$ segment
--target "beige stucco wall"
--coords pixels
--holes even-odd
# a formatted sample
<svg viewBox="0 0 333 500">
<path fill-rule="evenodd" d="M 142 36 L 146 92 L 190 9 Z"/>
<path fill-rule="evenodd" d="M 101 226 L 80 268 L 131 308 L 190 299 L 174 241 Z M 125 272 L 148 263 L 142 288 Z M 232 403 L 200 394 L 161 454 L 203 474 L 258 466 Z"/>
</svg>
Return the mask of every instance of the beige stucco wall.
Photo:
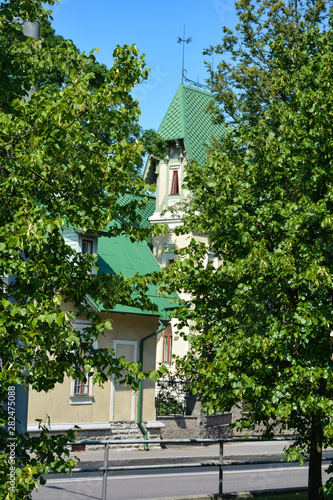
<svg viewBox="0 0 333 500">
<path fill-rule="evenodd" d="M 177 327 L 177 320 L 173 318 L 172 323 L 172 330 L 173 334 L 172 345 L 172 355 L 175 355 L 177 357 L 182 357 L 187 354 L 188 348 L 188 341 L 184 340 L 183 336 L 180 336 Z M 157 335 L 156 358 L 156 368 L 158 369 L 162 364 L 166 366 L 168 370 L 169 374 L 173 375 L 175 372 L 175 366 L 173 362 L 170 363 L 162 362 L 163 356 L 163 331 Z"/>
<path fill-rule="evenodd" d="M 192 233 L 184 235 L 176 235 L 174 231 L 176 227 L 182 224 L 182 203 L 186 202 L 190 195 L 189 191 L 184 189 L 184 182 L 186 175 L 186 170 L 187 156 L 183 140 L 177 141 L 168 141 L 168 153 L 167 157 L 160 161 L 156 168 L 155 173 L 157 174 L 156 191 L 156 207 L 154 215 L 150 219 L 151 224 L 167 224 L 169 227 L 169 231 L 166 235 L 153 237 L 153 252 L 158 264 L 162 267 L 168 264 L 168 259 L 175 259 L 178 257 L 173 253 L 175 249 L 185 248 L 189 245 L 191 238 L 204 243 L 208 246 L 208 236 Z M 172 353 L 176 356 L 183 357 L 188 351 L 188 342 L 181 336 L 177 334 L 176 321 L 173 321 L 173 336 Z M 158 335 L 156 353 L 156 365 L 157 369 L 162 363 L 163 357 L 163 332 Z M 179 195 L 170 195 L 173 172 L 177 167 L 179 177 L 180 191 Z M 174 363 L 164 363 L 172 375 L 175 371 Z M 190 297 L 183 293 L 178 292 L 181 298 L 188 301 Z M 184 333 L 188 333 L 188 329 Z"/>
<path fill-rule="evenodd" d="M 187 235 L 177 235 L 171 230 L 166 236 L 157 236 L 153 238 L 153 250 L 155 258 L 161 267 L 165 266 L 169 257 L 178 257 L 173 255 L 173 247 L 169 244 L 174 244 L 174 248 L 185 248 L 189 245 L 191 238 L 195 238 L 196 240 L 204 243 L 208 246 L 208 236 L 191 233 Z M 177 321 L 174 321 L 172 326 L 173 332 L 173 336 L 172 353 L 176 356 L 182 357 L 188 353 L 188 342 L 181 336 L 177 334 Z M 157 369 L 161 365 L 163 357 L 163 332 L 158 335 L 156 353 L 156 365 Z M 174 363 L 162 363 L 167 366 L 170 374 L 175 373 L 175 368 Z M 185 293 L 178 292 L 181 298 L 187 301 L 189 298 Z"/>
<path fill-rule="evenodd" d="M 66 377 L 62 384 L 57 384 L 53 390 L 46 393 L 39 393 L 31 390 L 29 394 L 28 425 L 36 424 L 35 419 L 46 419 L 49 415 L 51 424 L 68 423 L 104 422 L 124 420 L 128 421 L 137 419 L 137 394 L 133 394 L 132 388 L 121 385 L 110 379 L 102 388 L 95 384 L 92 388 L 92 404 L 78 404 L 77 397 L 74 405 L 71 401 L 71 388 L 72 380 Z M 158 318 L 149 316 L 141 315 L 103 314 L 103 319 L 109 318 L 113 320 L 113 327 L 111 331 L 105 330 L 105 336 L 100 336 L 98 340 L 98 348 L 113 348 L 118 350 L 120 354 L 128 352 L 130 357 L 129 361 L 139 361 L 139 344 L 141 339 L 157 330 L 159 326 Z M 143 411 L 142 416 L 143 420 L 155 420 L 156 416 L 155 409 L 155 398 L 154 383 L 146 380 L 143 385 Z M 155 370 L 156 337 L 153 337 L 144 343 L 144 349 L 143 368 L 147 370 Z"/>
<path fill-rule="evenodd" d="M 174 242 L 175 248 L 179 248 L 178 249 L 187 247 L 189 244 L 192 237 L 199 241 L 203 242 L 208 245 L 208 238 L 209 237 L 192 233 L 185 235 L 176 235 L 171 229 L 167 235 L 161 236 L 153 236 L 153 252 L 156 259 L 160 266 L 163 267 L 165 264 L 165 252 L 168 247 L 172 251 L 173 247 L 169 244 Z"/>
<path fill-rule="evenodd" d="M 109 381 L 102 389 L 95 384 L 92 390 L 94 402 L 91 404 L 70 404 L 71 380 L 67 376 L 62 384 L 57 384 L 53 390 L 46 393 L 40 393 L 30 390 L 29 395 L 28 424 L 36 424 L 35 419 L 41 419 L 46 422 L 48 417 L 50 417 L 50 424 L 68 423 L 105 422 L 109 421 L 110 407 L 110 387 L 111 383 Z"/>
</svg>

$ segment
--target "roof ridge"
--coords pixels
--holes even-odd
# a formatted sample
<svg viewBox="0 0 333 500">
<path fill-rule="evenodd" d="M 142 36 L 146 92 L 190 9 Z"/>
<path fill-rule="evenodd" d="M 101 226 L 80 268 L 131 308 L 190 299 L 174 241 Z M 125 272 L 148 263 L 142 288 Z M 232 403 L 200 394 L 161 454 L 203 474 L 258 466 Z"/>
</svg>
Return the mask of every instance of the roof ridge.
<svg viewBox="0 0 333 500">
<path fill-rule="evenodd" d="M 192 85 L 180 84 L 186 89 L 191 91 L 205 94 L 209 96 L 214 99 L 214 94 L 211 93 L 211 92 L 201 89 L 197 87 L 191 86 Z"/>
<path fill-rule="evenodd" d="M 186 140 L 187 131 L 186 116 L 186 109 L 184 104 L 182 107 L 181 105 L 182 119 L 183 135 L 184 140 Z M 183 102 L 185 103 L 186 96 L 185 91 L 185 86 L 184 84 L 180 84 L 180 87 L 179 85 L 182 101 Z"/>
</svg>

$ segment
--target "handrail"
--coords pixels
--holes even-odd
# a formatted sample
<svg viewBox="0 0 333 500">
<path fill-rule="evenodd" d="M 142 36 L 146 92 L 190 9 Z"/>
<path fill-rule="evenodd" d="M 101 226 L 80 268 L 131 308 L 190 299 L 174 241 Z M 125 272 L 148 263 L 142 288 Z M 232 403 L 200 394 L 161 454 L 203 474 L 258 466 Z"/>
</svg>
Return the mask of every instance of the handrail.
<svg viewBox="0 0 333 500">
<path fill-rule="evenodd" d="M 223 443 L 232 442 L 260 442 L 283 441 L 295 441 L 296 437 L 285 436 L 287 437 L 275 437 L 271 439 L 262 439 L 261 437 L 247 438 L 238 437 L 224 438 L 205 438 L 199 439 L 195 438 L 181 439 L 149 439 L 149 444 L 191 444 L 195 443 L 199 444 L 203 444 L 225 442 Z M 68 445 L 77 444 L 95 445 L 96 444 L 145 444 L 145 440 L 136 439 L 122 440 L 116 439 L 118 440 L 78 440 L 73 443 L 68 443 Z"/>
<path fill-rule="evenodd" d="M 217 460 L 207 462 L 181 463 L 173 463 L 145 465 L 115 466 L 108 466 L 109 455 L 109 446 L 123 444 L 147 444 L 147 440 L 130 439 L 132 440 L 79 440 L 74 443 L 68 443 L 68 447 L 73 444 L 90 445 L 104 445 L 104 463 L 103 467 L 95 467 L 73 468 L 70 473 L 103 471 L 102 500 L 106 500 L 108 472 L 126 470 L 160 469 L 211 466 L 218 466 L 219 470 L 219 480 L 218 495 L 223 495 L 223 468 L 227 466 L 249 464 L 247 465 L 261 464 L 288 463 L 283 459 L 275 459 L 265 460 L 267 459 L 241 461 L 223 460 L 223 453 L 224 443 L 255 442 L 282 441 L 295 441 L 294 437 L 285 436 L 287 437 L 276 437 L 271 439 L 251 438 L 239 438 L 235 437 L 231 438 L 199 439 L 153 439 L 149 440 L 149 444 L 215 444 L 219 444 L 219 456 Z M 332 460 L 333 457 L 323 457 L 323 461 Z M 50 471 L 51 475 L 54 472 Z"/>
</svg>

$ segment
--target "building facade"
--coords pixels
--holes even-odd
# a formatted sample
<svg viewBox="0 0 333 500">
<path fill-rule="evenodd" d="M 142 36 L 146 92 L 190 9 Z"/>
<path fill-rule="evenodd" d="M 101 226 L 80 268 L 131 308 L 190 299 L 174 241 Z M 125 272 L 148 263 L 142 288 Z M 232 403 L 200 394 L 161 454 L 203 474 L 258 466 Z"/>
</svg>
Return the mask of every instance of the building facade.
<svg viewBox="0 0 333 500">
<path fill-rule="evenodd" d="M 29 390 L 28 423 L 28 432 L 33 433 L 38 432 L 38 425 L 35 419 L 50 420 L 50 428 L 52 432 L 62 432 L 77 425 L 82 429 L 78 433 L 79 438 L 138 438 L 142 439 L 143 433 L 150 430 L 154 434 L 158 428 L 155 409 L 155 386 L 153 381 L 145 379 L 135 393 L 130 386 L 126 386 L 111 378 L 101 387 L 92 384 L 92 380 L 88 378 L 83 381 L 65 377 L 63 382 L 47 393 L 39 393 Z M 115 305 L 111 312 L 104 309 L 87 296 L 88 305 L 104 320 L 112 319 L 112 330 L 105 330 L 104 335 L 99 337 L 94 344 L 95 348 L 113 348 L 117 357 L 125 356 L 127 362 L 140 361 L 144 370 L 154 370 L 156 365 L 156 346 L 157 334 L 168 322 L 169 307 L 172 307 L 168 299 L 159 296 L 155 287 L 149 287 L 148 296 L 157 307 L 157 311 L 144 311 L 131 305 Z M 77 252 L 87 252 L 98 256 L 98 273 L 121 274 L 128 279 L 138 273 L 142 275 L 151 273 L 159 269 L 148 242 L 133 242 L 126 236 L 108 237 L 102 234 L 83 233 L 73 228 L 67 228 L 63 230 L 64 241 Z M 141 224 L 149 226 L 148 217 L 154 212 L 155 198 L 147 198 L 146 210 L 141 214 L 142 220 Z M 80 332 L 89 327 L 89 322 L 84 318 L 79 318 L 72 324 L 75 331 Z M 71 305 L 67 304 L 65 309 L 72 309 Z"/>
<path fill-rule="evenodd" d="M 208 106 L 214 105 L 213 94 L 197 88 L 182 84 L 178 88 L 157 132 L 167 143 L 168 148 L 166 156 L 158 161 L 154 158 L 149 158 L 144 171 L 144 180 L 148 183 L 156 185 L 156 204 L 155 211 L 149 219 L 151 224 L 168 224 L 168 235 L 153 237 L 153 250 L 155 258 L 161 267 L 176 264 L 176 249 L 186 247 L 191 237 L 204 242 L 208 245 L 208 236 L 194 233 L 180 236 L 175 234 L 176 227 L 182 224 L 182 206 L 191 195 L 184 184 L 186 175 L 186 166 L 191 159 L 202 165 L 205 161 L 207 153 L 207 146 L 213 138 L 221 140 L 226 132 L 223 125 L 213 123 L 211 115 L 208 111 Z M 177 321 L 173 319 L 168 330 L 159 334 L 157 348 L 157 363 L 163 363 L 167 364 L 172 374 L 172 354 L 179 356 L 185 355 L 188 349 L 188 344 L 179 334 L 177 330 Z M 207 250 L 207 259 L 215 259 Z M 186 295 L 180 295 L 186 300 Z"/>
</svg>

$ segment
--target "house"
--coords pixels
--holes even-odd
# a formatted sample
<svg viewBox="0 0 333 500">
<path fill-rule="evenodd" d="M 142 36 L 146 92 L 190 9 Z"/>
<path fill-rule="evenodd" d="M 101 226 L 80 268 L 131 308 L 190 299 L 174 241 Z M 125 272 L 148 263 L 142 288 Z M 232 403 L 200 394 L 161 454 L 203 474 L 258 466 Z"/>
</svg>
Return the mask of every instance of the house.
<svg viewBox="0 0 333 500">
<path fill-rule="evenodd" d="M 138 391 L 134 392 L 131 387 L 122 385 L 111 379 L 102 387 L 92 384 L 90 379 L 85 381 L 75 380 L 65 377 L 63 384 L 57 384 L 53 390 L 46 393 L 40 393 L 30 390 L 28 412 L 28 429 L 30 433 L 38 432 L 38 426 L 35 419 L 50 417 L 50 428 L 52 432 L 60 432 L 71 428 L 76 424 L 82 429 L 78 433 L 79 438 L 103 438 L 142 439 L 144 434 L 158 435 L 160 425 L 156 422 L 154 381 L 144 380 Z M 116 357 L 125 356 L 127 361 L 141 361 L 144 370 L 154 370 L 156 363 L 156 333 L 165 328 L 172 305 L 168 298 L 160 297 L 155 287 L 150 287 L 148 296 L 157 307 L 157 311 L 143 311 L 133 306 L 116 305 L 111 312 L 103 310 L 103 307 L 87 297 L 90 306 L 104 319 L 112 319 L 112 330 L 106 330 L 105 335 L 97 339 L 94 348 L 114 348 Z M 108 237 L 87 232 L 83 233 L 73 228 L 66 228 L 63 233 L 66 243 L 78 252 L 98 253 L 99 273 L 118 274 L 122 273 L 125 277 L 131 277 L 137 273 L 144 275 L 158 270 L 159 267 L 146 241 L 133 243 L 128 236 Z M 153 214 L 155 207 L 155 199 L 149 196 L 146 208 L 141 211 L 141 226 L 149 226 L 148 217 Z M 73 325 L 76 330 L 81 331 L 90 324 L 83 317 L 75 321 Z"/>
<path fill-rule="evenodd" d="M 204 164 L 207 152 L 207 146 L 213 137 L 222 140 L 226 132 L 223 125 L 213 123 L 211 116 L 207 111 L 208 106 L 214 103 L 212 94 L 197 88 L 182 84 L 178 88 L 157 132 L 167 143 L 168 151 L 164 159 L 158 161 L 154 158 L 149 158 L 144 171 L 144 181 L 156 185 L 156 205 L 154 213 L 149 218 L 151 224 L 163 223 L 168 225 L 168 235 L 153 237 L 153 252 L 160 266 L 175 265 L 177 257 L 175 249 L 186 247 L 191 238 L 204 242 L 207 246 L 207 261 L 213 261 L 213 265 L 218 266 L 217 258 L 208 250 L 208 236 L 195 233 L 184 235 L 175 235 L 175 228 L 182 224 L 182 205 L 190 195 L 183 185 L 186 172 L 186 164 L 193 159 L 200 164 Z M 171 392 L 168 388 L 168 377 L 163 377 L 159 384 L 158 392 L 165 383 L 173 404 L 177 401 L 186 405 L 184 415 L 164 416 L 159 415 L 158 420 L 165 424 L 161 434 L 164 439 L 181 438 L 210 438 L 230 436 L 230 424 L 233 417 L 230 413 L 210 416 L 204 415 L 201 410 L 201 403 L 194 397 L 185 397 L 183 390 L 183 380 L 172 380 L 177 383 L 171 385 Z M 176 376 L 172 355 L 183 357 L 188 351 L 188 342 L 177 332 L 177 320 L 173 318 L 168 327 L 157 336 L 157 366 L 165 363 L 171 376 Z M 180 297 L 187 301 L 190 297 L 180 293 Z"/>
<path fill-rule="evenodd" d="M 190 160 L 194 160 L 201 164 L 205 162 L 207 151 L 207 145 L 213 136 L 219 139 L 223 138 L 226 129 L 220 124 L 214 124 L 210 115 L 207 111 L 208 106 L 214 101 L 211 93 L 185 84 L 180 84 L 158 130 L 159 135 L 167 142 L 168 148 L 167 156 L 159 161 L 150 157 L 147 162 L 144 172 L 145 183 L 156 184 L 156 204 L 155 211 L 149 219 L 152 224 L 162 223 L 168 225 L 169 229 L 167 236 L 153 237 L 153 251 L 157 261 L 161 267 L 174 264 L 176 257 L 174 249 L 186 247 L 189 237 L 194 237 L 198 240 L 208 242 L 207 236 L 195 234 L 183 236 L 177 236 L 174 231 L 176 227 L 182 224 L 181 209 L 181 203 L 185 202 L 190 193 L 183 186 L 186 165 Z M 172 370 L 172 354 L 179 356 L 185 355 L 188 349 L 188 344 L 177 334 L 177 321 L 173 319 L 168 328 L 158 335 L 157 356 L 157 363 L 165 363 Z M 208 251 L 206 259 L 215 259 Z M 182 298 L 187 299 L 183 293 Z"/>
<path fill-rule="evenodd" d="M 175 235 L 175 228 L 182 224 L 182 204 L 191 195 L 183 186 L 186 170 L 186 164 L 193 159 L 200 164 L 204 164 L 207 152 L 207 148 L 212 136 L 220 140 L 225 136 L 226 130 L 222 124 L 214 124 L 207 109 L 214 99 L 211 93 L 181 83 L 157 131 L 168 144 L 168 154 L 161 160 L 149 157 L 144 172 L 144 181 L 156 185 L 156 205 L 154 213 L 149 217 L 151 224 L 162 223 L 168 225 L 169 230 L 167 236 L 157 236 L 153 238 L 153 252 L 160 266 L 174 265 L 177 257 L 174 251 L 178 248 L 184 248 L 192 237 L 207 244 L 207 263 L 211 261 L 216 268 L 219 264 L 218 260 L 208 249 L 208 235 L 193 233 L 186 235 Z M 201 404 L 193 398 L 189 398 L 185 415 L 159 416 L 158 420 L 165 423 L 162 433 L 163 439 L 181 438 L 212 438 L 232 435 L 229 424 L 243 416 L 242 405 L 236 405 L 228 414 L 204 415 L 201 411 Z M 178 333 L 176 319 L 172 319 L 167 328 L 157 336 L 157 366 L 163 363 L 168 366 L 170 375 L 175 374 L 171 354 L 181 357 L 188 352 L 188 343 Z M 180 388 L 172 393 L 181 399 L 182 381 L 180 379 Z M 253 430 L 254 435 L 260 435 L 260 427 Z M 190 299 L 184 294 L 179 294 L 184 299 Z M 244 434 L 249 435 L 252 431 L 247 429 Z"/>
<path fill-rule="evenodd" d="M 175 236 L 174 229 L 182 223 L 180 211 L 171 211 L 190 194 L 183 187 L 186 163 L 192 159 L 201 163 L 205 162 L 206 145 L 212 135 L 219 137 L 223 136 L 223 126 L 213 124 L 206 110 L 212 99 L 212 95 L 202 90 L 181 84 L 178 89 L 157 132 L 167 141 L 168 149 L 166 157 L 159 161 L 149 158 L 144 171 L 144 180 L 151 184 L 156 183 L 156 198 L 150 197 L 146 209 L 140 214 L 140 225 L 161 223 L 169 225 L 169 233 L 165 236 L 153 237 L 152 242 L 133 243 L 125 236 L 109 237 L 80 232 L 68 227 L 64 233 L 66 243 L 79 252 L 98 253 L 99 272 L 112 273 L 122 273 L 127 278 L 137 273 L 144 274 L 156 271 L 161 267 L 174 264 L 176 259 L 174 249 L 186 246 L 187 236 Z M 35 419 L 50 416 L 51 431 L 58 432 L 71 428 L 75 424 L 80 426 L 79 438 L 142 438 L 142 434 L 158 435 L 163 424 L 156 421 L 155 400 L 155 384 L 145 380 L 137 393 L 113 380 L 109 380 L 103 387 L 66 378 L 63 383 L 58 385 L 48 393 L 29 392 L 28 431 L 37 432 Z M 183 356 L 188 350 L 187 342 L 177 333 L 177 320 L 169 320 L 169 314 L 175 305 L 167 298 L 161 297 L 153 286 L 149 291 L 149 296 L 157 307 L 157 311 L 143 311 L 132 306 L 116 305 L 111 312 L 104 311 L 99 305 L 90 300 L 90 305 L 105 319 L 113 319 L 112 331 L 106 331 L 105 336 L 98 339 L 95 347 L 113 347 L 117 357 L 124 355 L 127 361 L 143 361 L 143 369 L 153 370 L 162 363 L 172 369 L 172 354 Z M 88 324 L 82 319 L 73 324 L 75 329 L 82 330 Z M 207 242 L 207 236 L 195 235 L 199 239 Z"/>
</svg>

